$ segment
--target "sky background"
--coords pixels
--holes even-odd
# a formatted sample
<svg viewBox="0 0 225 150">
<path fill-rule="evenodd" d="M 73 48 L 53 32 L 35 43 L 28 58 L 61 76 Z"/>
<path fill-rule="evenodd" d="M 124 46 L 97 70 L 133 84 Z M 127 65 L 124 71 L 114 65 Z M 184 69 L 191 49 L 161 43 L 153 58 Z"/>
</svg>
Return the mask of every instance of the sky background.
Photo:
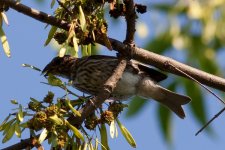
<svg viewBox="0 0 225 150">
<path fill-rule="evenodd" d="M 56 51 L 50 46 L 44 47 L 44 43 L 47 37 L 49 29 L 45 29 L 45 24 L 42 23 L 10 9 L 7 13 L 10 26 L 4 26 L 4 30 L 8 38 L 10 45 L 12 58 L 7 58 L 0 47 L 0 67 L 1 71 L 0 78 L 0 101 L 1 113 L 0 122 L 2 122 L 9 113 L 12 113 L 15 106 L 10 103 L 10 99 L 15 99 L 21 104 L 25 105 L 29 102 L 29 98 L 33 97 L 40 100 L 46 95 L 48 90 L 56 90 L 55 88 L 39 83 L 47 80 L 39 73 L 28 68 L 24 68 L 20 65 L 27 63 L 43 69 L 46 64 L 56 55 Z M 205 130 L 197 136 L 194 135 L 201 127 L 199 123 L 195 120 L 191 114 L 188 106 L 184 107 L 187 117 L 183 120 L 174 115 L 173 114 L 172 133 L 173 141 L 171 145 L 167 144 L 160 131 L 158 119 L 156 113 L 156 103 L 152 101 L 148 101 L 141 112 L 134 117 L 129 119 L 125 117 L 125 110 L 120 116 L 120 120 L 132 134 L 137 144 L 137 150 L 155 149 L 164 150 L 183 150 L 198 149 L 211 150 L 213 149 L 220 150 L 224 149 L 225 145 L 224 141 L 225 137 L 225 115 L 223 114 L 213 122 L 210 126 L 213 130 L 212 134 L 208 134 Z M 143 46 L 146 41 L 153 37 L 157 30 L 160 30 L 161 24 L 157 25 L 157 29 L 153 29 L 151 26 L 156 16 L 152 16 L 157 13 L 153 11 L 150 11 L 140 17 L 137 23 L 138 24 L 143 26 L 142 22 L 146 22 L 149 31 L 143 30 L 146 33 L 145 40 L 139 36 L 136 36 L 136 42 L 139 47 Z M 210 118 L 222 108 L 222 105 L 213 97 L 207 94 L 206 95 L 207 116 Z M 109 25 L 109 36 L 123 41 L 125 36 L 124 30 L 126 25 L 118 23 L 114 23 Z M 132 149 L 119 132 L 119 137 L 116 139 L 109 138 L 111 150 L 122 149 L 132 150 Z M 38 5 L 31 1 L 26 1 L 24 0 L 23 3 L 40 10 L 51 13 L 49 3 Z M 5 144 L 0 143 L 0 148 L 1 148 L 11 145 L 20 141 L 21 140 L 15 137 Z M 169 54 L 168 55 L 176 59 L 180 60 L 183 51 L 175 51 L 173 55 Z M 104 48 L 103 53 L 109 55 L 115 55 L 115 52 L 111 52 Z M 22 138 L 26 138 L 30 135 L 22 135 Z M 0 134 L 0 141 L 4 137 Z M 59 96 L 63 92 L 59 90 Z M 218 59 L 222 59 L 221 55 Z M 146 27 L 142 26 L 141 29 Z M 154 22 L 155 25 L 158 22 Z"/>
</svg>

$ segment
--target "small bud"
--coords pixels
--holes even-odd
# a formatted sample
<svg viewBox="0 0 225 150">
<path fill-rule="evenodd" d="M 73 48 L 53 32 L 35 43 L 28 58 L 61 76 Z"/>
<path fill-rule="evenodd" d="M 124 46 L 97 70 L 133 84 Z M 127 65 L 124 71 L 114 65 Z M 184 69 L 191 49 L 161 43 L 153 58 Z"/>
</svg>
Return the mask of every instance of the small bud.
<svg viewBox="0 0 225 150">
<path fill-rule="evenodd" d="M 108 108 L 109 111 L 113 112 L 115 118 L 117 118 L 117 116 L 118 116 L 120 112 L 122 112 L 125 107 L 128 107 L 128 105 L 120 103 L 115 103 L 115 102 L 111 104 Z"/>
<path fill-rule="evenodd" d="M 50 91 L 49 91 L 47 95 L 45 96 L 43 101 L 46 103 L 52 103 L 54 97 L 54 93 Z"/>
<path fill-rule="evenodd" d="M 47 116 L 52 116 L 58 114 L 59 110 L 57 106 L 56 105 L 52 105 L 48 107 L 47 106 L 45 113 L 46 111 Z"/>
<path fill-rule="evenodd" d="M 94 130 L 98 123 L 98 118 L 94 115 L 90 115 L 92 116 L 87 117 L 85 121 L 84 122 L 86 128 L 90 130 Z"/>
<path fill-rule="evenodd" d="M 136 10 L 137 12 L 142 14 L 146 12 L 147 10 L 147 6 L 146 5 L 136 4 L 135 7 L 136 5 Z"/>
<path fill-rule="evenodd" d="M 111 111 L 107 111 L 109 110 L 105 111 L 101 114 L 101 123 L 106 123 L 110 125 L 111 122 L 115 119 L 114 116 L 113 112 Z"/>
<path fill-rule="evenodd" d="M 41 107 L 41 103 L 39 102 L 30 101 L 28 105 L 28 108 L 34 111 L 39 111 Z"/>
</svg>

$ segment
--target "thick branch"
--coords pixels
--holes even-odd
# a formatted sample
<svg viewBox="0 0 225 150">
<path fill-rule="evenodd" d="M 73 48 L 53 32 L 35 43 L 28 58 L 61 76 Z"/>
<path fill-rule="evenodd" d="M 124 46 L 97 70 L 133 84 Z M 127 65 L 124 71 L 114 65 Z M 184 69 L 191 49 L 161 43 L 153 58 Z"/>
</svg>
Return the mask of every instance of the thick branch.
<svg viewBox="0 0 225 150">
<path fill-rule="evenodd" d="M 160 69 L 180 76 L 185 76 L 173 68 L 176 67 L 199 81 L 204 84 L 222 91 L 225 91 L 225 79 L 218 77 L 200 70 L 194 68 L 176 61 L 170 58 L 156 54 L 140 48 L 136 47 L 129 47 L 121 42 L 115 39 L 109 38 L 110 41 L 114 49 L 121 53 L 125 53 L 129 55 L 134 59 L 139 61 L 156 67 Z M 119 64 L 114 73 L 109 79 L 106 83 L 103 89 L 103 92 L 98 94 L 98 96 L 88 103 L 86 105 L 81 111 L 82 116 L 78 118 L 73 117 L 68 119 L 73 123 L 78 125 L 82 123 L 85 118 L 93 112 L 94 112 L 95 108 L 100 106 L 104 101 L 104 100 L 108 98 L 110 93 L 113 89 L 116 83 L 121 76 L 126 65 L 126 60 L 122 59 Z M 67 30 L 70 28 L 70 24 L 66 22 L 56 18 L 43 12 L 33 9 L 13 0 L 1 0 L 1 3 L 5 3 L 11 8 L 15 9 L 19 12 L 38 20 L 45 23 Z M 31 139 L 26 139 L 15 145 L 18 149 L 20 145 L 27 145 L 19 148 L 27 148 L 25 147 L 31 143 Z M 97 38 L 97 43 L 104 45 L 104 43 L 101 38 Z M 133 37 L 125 39 L 133 39 Z M 8 147 L 9 150 L 13 147 Z M 132 31 L 127 31 L 128 33 Z M 109 89 L 110 86 L 112 89 Z"/>
<path fill-rule="evenodd" d="M 109 38 L 114 50 L 116 50 L 121 53 L 125 53 L 129 55 L 132 55 L 133 58 L 139 61 L 156 67 L 167 72 L 168 72 L 181 76 L 185 76 L 179 72 L 169 65 L 170 64 L 186 73 L 201 82 L 201 83 L 220 90 L 225 92 L 225 79 L 219 77 L 205 72 L 200 70 L 181 63 L 174 60 L 170 58 L 156 54 L 140 48 L 136 47 L 130 48 L 132 47 L 127 47 L 126 45 L 119 41 L 111 38 Z M 31 17 L 36 19 L 39 18 L 46 18 L 44 19 L 40 19 L 40 21 L 53 25 L 66 30 L 70 30 L 69 29 L 70 24 L 59 20 L 54 17 L 42 12 L 38 13 L 33 13 L 36 12 L 40 12 L 36 10 L 28 7 L 12 0 L 2 0 L 0 1 L 6 4 L 10 7 Z M 97 40 L 98 43 L 104 45 L 104 43 L 101 38 L 101 35 Z M 34 10 L 32 11 L 24 11 L 26 10 Z"/>
<path fill-rule="evenodd" d="M 186 76 L 175 69 L 173 68 L 175 67 L 179 69 L 187 74 L 191 76 L 203 84 L 217 89 L 225 92 L 225 79 L 208 73 L 184 64 L 177 61 L 168 57 L 163 56 L 146 50 L 141 48 L 136 47 L 128 49 L 124 48 L 128 48 L 121 42 L 117 40 L 113 39 L 110 38 L 111 46 L 112 44 L 113 49 L 118 50 L 118 52 L 120 52 L 124 53 L 125 50 L 128 53 L 132 52 L 133 57 L 132 58 L 138 61 L 154 66 L 164 71 L 181 76 L 183 76 L 187 78 L 187 76 Z"/>
<path fill-rule="evenodd" d="M 1 149 L 4 150 L 18 150 L 25 149 L 29 147 L 33 147 L 35 145 L 30 144 L 32 143 L 32 138 L 27 138 L 29 139 L 22 140 L 18 143 L 10 146 L 6 148 Z"/>
<path fill-rule="evenodd" d="M 124 0 L 125 5 L 126 9 L 125 15 L 127 27 L 126 36 L 126 38 L 124 42 L 126 44 L 134 44 L 134 38 L 135 30 L 136 32 L 135 26 L 137 15 L 136 16 L 134 1 L 132 0 Z"/>
<path fill-rule="evenodd" d="M 44 23 L 45 23 L 62 28 L 63 29 L 68 30 L 70 25 L 66 22 L 62 20 L 56 18 L 41 11 L 39 11 L 35 9 L 29 7 L 20 3 L 21 2 L 17 2 L 14 0 L 1 0 L 1 3 L 3 3 L 7 5 L 11 8 L 12 8 L 17 11 L 31 17 Z"/>
<path fill-rule="evenodd" d="M 205 72 L 200 70 L 181 63 L 174 60 L 170 58 L 156 54 L 140 48 L 136 47 L 130 48 L 132 47 L 127 47 L 126 45 L 119 41 L 111 38 L 109 38 L 114 50 L 116 50 L 121 53 L 125 53 L 129 55 L 132 55 L 133 58 L 139 61 L 156 67 L 160 69 L 180 76 L 185 76 L 179 72 L 169 65 L 170 64 L 186 73 L 201 82 L 201 83 L 220 90 L 225 92 L 225 79 L 219 77 Z M 33 9 L 14 1 L 15 0 L 2 0 L 0 1 L 6 4 L 10 7 L 31 17 L 41 21 L 58 27 L 66 30 L 70 30 L 69 29 L 70 24 L 66 22 L 60 20 L 43 12 L 39 12 L 38 10 Z M 100 44 L 104 45 L 104 41 L 102 41 L 101 36 L 97 38 L 97 42 Z"/>
</svg>

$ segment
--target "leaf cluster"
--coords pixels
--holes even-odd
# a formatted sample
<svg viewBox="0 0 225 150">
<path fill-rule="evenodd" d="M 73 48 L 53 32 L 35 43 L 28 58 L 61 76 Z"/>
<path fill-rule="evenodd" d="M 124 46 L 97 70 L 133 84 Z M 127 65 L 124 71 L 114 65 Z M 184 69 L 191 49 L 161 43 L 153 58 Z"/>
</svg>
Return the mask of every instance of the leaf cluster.
<svg viewBox="0 0 225 150">
<path fill-rule="evenodd" d="M 85 149 L 89 148 L 91 150 L 98 149 L 99 142 L 102 148 L 103 149 L 109 149 L 107 132 L 106 125 L 109 125 L 110 129 L 110 134 L 113 139 L 118 136 L 116 122 L 122 134 L 128 142 L 132 147 L 136 147 L 136 144 L 131 134 L 118 119 L 118 115 L 123 111 L 123 109 L 128 106 L 121 103 L 110 103 L 108 106 L 107 104 L 105 109 L 101 108 L 97 110 L 90 116 L 85 120 L 84 125 L 76 126 L 72 125 L 67 119 L 71 116 L 76 116 L 81 117 L 79 110 L 83 107 L 86 101 L 90 99 L 90 97 L 80 97 L 76 95 L 67 89 L 67 85 L 63 83 L 60 79 L 52 75 L 49 75 L 48 79 L 48 85 L 57 87 L 63 89 L 67 94 L 55 100 L 53 91 L 49 91 L 42 101 L 37 100 L 31 97 L 30 101 L 26 107 L 24 107 L 15 100 L 11 100 L 12 104 L 19 107 L 15 109 L 16 112 L 7 116 L 0 126 L 0 131 L 3 132 L 4 137 L 2 141 L 4 143 L 11 139 L 15 133 L 20 139 L 23 131 L 28 130 L 30 131 L 30 134 L 36 141 L 34 145 L 40 145 L 43 141 L 47 139 L 52 148 L 63 149 L 78 149 L 82 148 Z M 26 64 L 25 66 L 39 71 L 40 70 L 36 67 Z M 78 98 L 74 100 L 68 99 L 70 94 Z M 101 142 L 98 141 L 98 136 L 95 132 L 99 130 Z M 92 132 L 95 133 L 94 137 Z M 37 134 L 41 132 L 41 134 Z"/>
</svg>

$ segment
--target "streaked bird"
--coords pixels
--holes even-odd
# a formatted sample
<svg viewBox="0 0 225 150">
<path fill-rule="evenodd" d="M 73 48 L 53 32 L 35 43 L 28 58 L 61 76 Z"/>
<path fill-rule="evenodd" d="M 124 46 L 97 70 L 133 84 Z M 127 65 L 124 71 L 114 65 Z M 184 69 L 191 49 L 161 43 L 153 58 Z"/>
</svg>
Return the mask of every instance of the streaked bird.
<svg viewBox="0 0 225 150">
<path fill-rule="evenodd" d="M 158 85 L 157 83 L 167 78 L 166 75 L 152 68 L 150 68 L 134 60 L 130 60 L 127 65 L 121 78 L 118 82 L 114 90 L 111 94 L 111 98 L 115 100 L 126 100 L 133 96 L 140 96 L 149 99 L 153 99 L 167 107 L 174 112 L 181 118 L 185 118 L 185 114 L 182 106 L 190 102 L 191 100 L 189 97 L 175 93 Z M 117 57 L 99 55 L 95 55 L 79 58 L 75 58 L 66 54 L 64 57 L 56 57 L 43 69 L 43 73 L 47 76 L 49 73 L 66 78 L 72 81 L 72 86 L 81 91 L 88 94 L 95 96 L 100 92 L 101 92 L 101 88 L 105 82 L 111 75 L 114 69 L 118 65 L 118 61 Z"/>
</svg>

